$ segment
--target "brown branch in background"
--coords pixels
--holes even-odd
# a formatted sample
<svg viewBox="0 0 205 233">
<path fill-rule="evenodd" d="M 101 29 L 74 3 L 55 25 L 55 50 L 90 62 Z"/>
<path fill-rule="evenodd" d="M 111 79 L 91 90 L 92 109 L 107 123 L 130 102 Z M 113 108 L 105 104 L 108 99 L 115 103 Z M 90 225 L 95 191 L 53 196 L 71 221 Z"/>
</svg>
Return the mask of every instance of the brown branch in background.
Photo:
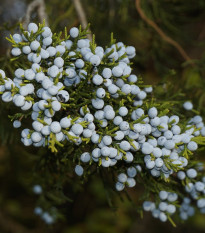
<svg viewBox="0 0 205 233">
<path fill-rule="evenodd" d="M 178 51 L 184 59 L 186 61 L 193 63 L 193 62 L 186 52 L 185 51 L 178 43 L 168 36 L 158 27 L 156 23 L 149 19 L 145 14 L 141 8 L 140 4 L 140 0 L 136 0 L 136 8 L 141 18 L 149 25 L 156 30 L 163 40 L 164 40 L 168 43 L 174 46 Z"/>
<path fill-rule="evenodd" d="M 45 24 L 46 26 L 50 25 L 48 23 L 48 17 L 46 13 L 45 3 L 44 0 L 35 0 L 33 1 L 28 5 L 25 17 L 24 23 L 24 27 L 27 27 L 30 22 L 32 12 L 36 9 L 37 9 L 37 13 L 40 21 L 42 24 L 45 19 Z"/>
<path fill-rule="evenodd" d="M 78 15 L 80 23 L 81 23 L 83 29 L 85 29 L 86 28 L 88 24 L 85 12 L 83 8 L 80 0 L 73 0 L 74 6 Z M 91 33 L 87 35 L 88 39 L 92 40 L 92 36 Z"/>
</svg>

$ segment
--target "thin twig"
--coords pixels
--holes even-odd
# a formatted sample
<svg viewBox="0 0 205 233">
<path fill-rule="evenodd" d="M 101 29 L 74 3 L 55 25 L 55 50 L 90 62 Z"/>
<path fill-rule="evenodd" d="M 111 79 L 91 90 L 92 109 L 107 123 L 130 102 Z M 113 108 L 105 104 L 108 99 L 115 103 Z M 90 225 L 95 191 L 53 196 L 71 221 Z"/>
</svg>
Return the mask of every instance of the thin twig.
<svg viewBox="0 0 205 233">
<path fill-rule="evenodd" d="M 46 13 L 45 3 L 44 0 L 35 0 L 33 1 L 28 5 L 25 17 L 24 23 L 24 27 L 27 27 L 30 22 L 32 12 L 37 8 L 37 11 L 40 22 L 41 22 L 42 24 L 45 19 L 45 24 L 46 26 L 50 25 L 48 23 L 48 17 Z"/>
<path fill-rule="evenodd" d="M 86 28 L 88 24 L 85 12 L 83 8 L 80 0 L 73 0 L 74 5 L 79 18 L 80 23 L 81 23 L 83 29 L 85 29 Z M 91 33 L 87 35 L 88 39 L 92 40 L 92 36 Z"/>
<path fill-rule="evenodd" d="M 135 2 L 136 4 L 136 8 L 141 18 L 149 25 L 156 30 L 163 40 L 164 40 L 175 47 L 181 55 L 185 60 L 186 61 L 193 63 L 192 59 L 191 59 L 182 47 L 174 40 L 165 34 L 158 26 L 158 25 L 147 17 L 141 8 L 140 4 L 140 0 L 136 0 Z"/>
</svg>

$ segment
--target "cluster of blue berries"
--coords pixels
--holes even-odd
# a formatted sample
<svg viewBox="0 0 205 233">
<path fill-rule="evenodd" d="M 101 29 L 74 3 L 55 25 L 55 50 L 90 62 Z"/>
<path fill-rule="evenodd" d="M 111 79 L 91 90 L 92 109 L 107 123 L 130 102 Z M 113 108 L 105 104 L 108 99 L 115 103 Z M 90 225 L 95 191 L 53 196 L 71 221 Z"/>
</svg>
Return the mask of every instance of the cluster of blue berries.
<svg viewBox="0 0 205 233">
<path fill-rule="evenodd" d="M 89 41 L 86 37 L 87 32 L 77 28 L 71 28 L 68 36 L 65 32 L 65 39 L 61 39 L 57 34 L 51 32 L 51 28 L 30 23 L 27 30 L 22 29 L 22 34 L 14 34 L 10 39 L 14 47 L 10 53 L 19 60 L 26 57 L 25 62 L 27 68 L 20 67 L 16 69 L 12 78 L 8 78 L 3 70 L 0 70 L 0 90 L 3 102 L 12 102 L 23 111 L 13 116 L 13 127 L 20 128 L 24 115 L 31 118 L 32 129 L 24 128 L 21 133 L 21 140 L 26 147 L 32 145 L 37 147 L 46 146 L 56 153 L 67 144 L 81 148 L 81 154 L 77 150 L 75 172 L 79 176 L 83 176 L 85 167 L 89 169 L 94 163 L 96 167 L 117 167 L 121 170 L 116 179 L 116 191 L 122 191 L 126 186 L 131 188 L 136 185 L 137 177 L 144 175 L 163 180 L 176 179 L 184 185 L 184 193 L 190 193 L 190 200 L 197 200 L 197 206 L 204 212 L 205 202 L 204 181 L 199 181 L 202 172 L 197 170 L 194 164 L 190 162 L 190 158 L 198 148 L 198 144 L 204 144 L 205 127 L 201 116 L 197 115 L 187 121 L 181 120 L 177 114 L 169 114 L 161 104 L 151 100 L 152 87 L 143 85 L 141 78 L 132 73 L 131 60 L 135 55 L 135 48 L 131 46 L 126 46 L 121 42 L 116 43 L 112 38 L 111 45 L 105 48 L 95 45 L 95 40 Z M 176 212 L 178 195 L 173 191 L 159 190 L 156 195 L 161 201 L 157 203 L 145 201 L 143 205 L 144 210 L 151 211 L 153 216 L 164 222 L 169 217 Z M 193 107 L 192 103 L 188 101 L 183 104 L 184 109 L 191 111 Z M 191 216 L 190 212 L 180 208 L 180 216 Z M 191 185 L 193 191 L 189 190 Z"/>
<path fill-rule="evenodd" d="M 35 206 L 34 213 L 35 215 L 40 216 L 40 217 L 45 223 L 49 225 L 55 223 L 56 219 L 54 212 L 55 212 L 55 208 L 54 207 L 50 209 L 48 213 L 48 210 L 44 211 L 41 207 L 37 206 L 36 208 Z M 43 191 L 42 186 L 40 185 L 34 185 L 33 188 L 33 193 L 37 195 L 41 195 Z"/>
<path fill-rule="evenodd" d="M 163 190 L 159 192 L 159 196 L 160 200 L 159 203 L 155 204 L 154 202 L 149 201 L 145 201 L 143 204 L 143 209 L 146 211 L 151 211 L 154 218 L 159 218 L 162 222 L 166 222 L 168 217 L 168 216 L 173 215 L 176 211 L 176 207 L 173 203 L 177 201 L 178 197 L 179 196 L 175 193 L 168 192 Z"/>
<path fill-rule="evenodd" d="M 193 216 L 195 214 L 195 210 L 193 206 L 191 206 L 191 199 L 187 197 L 186 196 L 183 200 L 179 209 L 180 214 L 180 218 L 183 220 L 187 220 L 188 218 Z"/>
<path fill-rule="evenodd" d="M 39 216 L 45 223 L 49 225 L 55 223 L 55 217 L 53 217 L 53 215 L 46 211 L 42 211 L 44 210 L 42 208 L 38 206 L 38 208 L 37 206 L 34 210 L 35 215 Z"/>
</svg>

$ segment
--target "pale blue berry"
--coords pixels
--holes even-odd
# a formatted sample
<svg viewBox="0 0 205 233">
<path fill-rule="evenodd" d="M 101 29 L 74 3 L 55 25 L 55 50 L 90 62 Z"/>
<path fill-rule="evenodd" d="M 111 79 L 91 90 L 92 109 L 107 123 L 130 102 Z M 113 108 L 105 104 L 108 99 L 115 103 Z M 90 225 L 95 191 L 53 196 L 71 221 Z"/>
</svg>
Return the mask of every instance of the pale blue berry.
<svg viewBox="0 0 205 233">
<path fill-rule="evenodd" d="M 59 122 L 57 121 L 53 121 L 50 126 L 50 128 L 51 132 L 55 133 L 59 133 L 61 130 L 61 126 Z"/>
<path fill-rule="evenodd" d="M 186 173 L 189 178 L 195 178 L 197 175 L 197 171 L 195 169 L 191 168 L 187 170 Z"/>
<path fill-rule="evenodd" d="M 70 29 L 70 35 L 73 39 L 74 38 L 78 37 L 79 33 L 79 29 L 75 27 L 74 27 Z"/>
<path fill-rule="evenodd" d="M 83 167 L 79 165 L 76 165 L 75 169 L 75 173 L 79 176 L 82 176 L 84 171 Z"/>
<path fill-rule="evenodd" d="M 80 158 L 82 162 L 86 163 L 90 161 L 90 154 L 88 152 L 84 152 L 83 155 L 82 153 Z"/>
<path fill-rule="evenodd" d="M 125 183 L 127 180 L 127 175 L 124 173 L 120 173 L 118 176 L 118 181 L 122 183 Z"/>
<path fill-rule="evenodd" d="M 29 23 L 28 28 L 28 30 L 31 34 L 31 32 L 36 33 L 38 30 L 38 28 L 37 24 L 33 23 Z"/>
<path fill-rule="evenodd" d="M 33 187 L 33 191 L 34 193 L 39 195 L 40 194 L 42 193 L 42 187 L 40 185 L 36 185 L 34 186 Z"/>
</svg>

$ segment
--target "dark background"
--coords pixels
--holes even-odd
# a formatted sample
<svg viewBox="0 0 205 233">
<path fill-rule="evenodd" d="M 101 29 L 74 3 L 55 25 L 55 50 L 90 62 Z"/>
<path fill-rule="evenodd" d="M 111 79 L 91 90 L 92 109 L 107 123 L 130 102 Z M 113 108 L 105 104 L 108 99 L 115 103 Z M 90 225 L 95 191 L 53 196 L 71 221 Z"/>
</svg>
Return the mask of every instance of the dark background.
<svg viewBox="0 0 205 233">
<path fill-rule="evenodd" d="M 20 131 L 13 129 L 10 121 L 6 116 L 12 111 L 10 107 L 0 106 L 0 233 L 60 232 L 65 233 L 124 233 L 165 232 L 169 233 L 174 232 L 198 233 L 205 232 L 205 216 L 198 214 L 185 223 L 176 218 L 177 228 L 173 228 L 170 223 L 162 223 L 152 218 L 149 214 L 145 214 L 142 220 L 138 214 L 136 205 L 141 197 L 142 187 L 138 184 L 135 190 L 128 190 L 129 195 L 132 199 L 131 203 L 125 195 L 120 197 L 106 189 L 106 181 L 103 185 L 101 177 L 95 174 L 89 181 L 83 183 L 70 172 L 63 175 L 68 182 L 63 191 L 73 201 L 69 202 L 63 195 L 59 200 L 58 198 L 62 193 L 57 184 L 53 184 L 46 169 L 42 170 L 40 159 L 46 157 L 50 153 L 43 149 L 25 148 L 20 143 Z M 175 95 L 180 95 L 189 100 L 193 100 L 195 109 L 200 110 L 204 118 L 205 87 L 204 82 L 205 65 L 205 0 L 189 0 L 184 1 L 178 0 L 153 0 L 141 1 L 141 8 L 147 17 L 157 24 L 160 29 L 169 37 L 180 45 L 191 59 L 191 62 L 186 60 L 175 47 L 167 42 L 144 20 L 140 17 L 133 0 L 82 0 L 82 4 L 87 17 L 87 21 L 91 23 L 91 30 L 96 36 L 96 40 L 99 45 L 105 46 L 110 41 L 110 33 L 113 32 L 116 39 L 136 48 L 136 58 L 133 60 L 136 74 L 142 75 L 145 83 L 154 85 L 157 98 L 171 98 Z M 12 74 L 12 67 L 9 62 L 10 45 L 4 38 L 17 30 L 18 22 L 23 20 L 28 4 L 32 1 L 20 0 L 0 0 L 0 68 L 6 69 L 8 73 Z M 81 23 L 72 0 L 46 0 L 46 9 L 50 27 L 56 32 L 63 30 L 65 26 L 69 29 Z M 36 205 L 43 203 L 48 209 L 53 202 L 57 204 L 58 208 L 64 213 L 64 217 L 59 215 L 60 220 L 52 226 L 48 226 L 32 213 Z M 32 192 L 32 186 L 39 183 L 55 196 L 48 198 L 38 198 Z M 39 22 L 38 16 L 35 10 L 31 16 L 31 21 Z M 165 94 L 163 87 L 165 82 L 169 87 Z M 112 201 L 109 200 L 112 195 Z"/>
</svg>

